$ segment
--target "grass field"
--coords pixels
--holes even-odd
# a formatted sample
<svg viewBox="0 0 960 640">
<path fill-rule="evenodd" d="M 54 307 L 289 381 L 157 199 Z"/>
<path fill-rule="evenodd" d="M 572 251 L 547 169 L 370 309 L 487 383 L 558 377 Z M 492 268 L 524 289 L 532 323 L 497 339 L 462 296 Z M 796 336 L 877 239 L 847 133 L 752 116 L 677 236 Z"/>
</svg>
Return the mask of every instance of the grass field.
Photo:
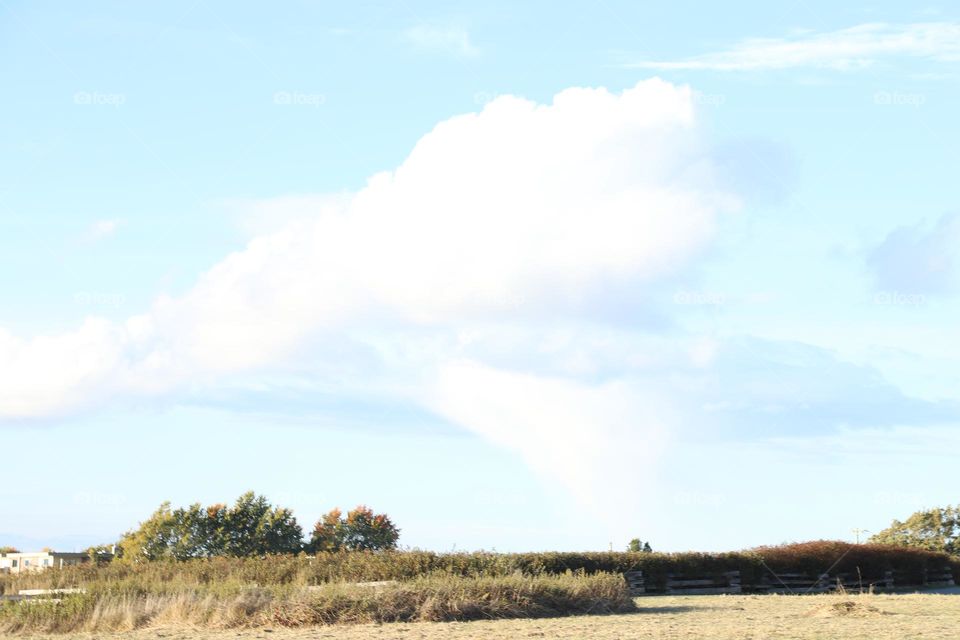
<svg viewBox="0 0 960 640">
<path fill-rule="evenodd" d="M 815 596 L 710 596 L 656 597 L 637 599 L 638 612 L 626 614 L 577 616 L 563 618 L 434 623 L 398 623 L 325 626 L 290 629 L 271 627 L 217 631 L 179 627 L 153 627 L 120 634 L 21 635 L 20 638 L 51 639 L 81 638 L 106 640 L 112 638 L 183 640 L 244 640 L 248 639 L 303 640 L 334 638 L 348 640 L 468 640 L 528 638 L 665 639 L 757 640 L 770 638 L 801 640 L 828 639 L 899 639 L 954 640 L 960 633 L 960 597 L 947 595 L 819 595 Z"/>
<path fill-rule="evenodd" d="M 0 577 L 0 593 L 15 594 L 22 589 L 82 588 L 84 592 L 19 604 L 12 601 L 0 605 L 0 636 L 108 638 L 112 637 L 226 639 L 231 638 L 427 638 L 719 638 L 960 638 L 960 595 L 785 596 L 708 596 L 631 598 L 621 571 L 640 567 L 651 586 L 661 587 L 670 571 L 706 576 L 733 568 L 753 580 L 763 571 L 790 570 L 811 574 L 825 566 L 863 573 L 865 585 L 888 570 L 910 585 L 932 571 L 951 570 L 958 577 L 957 561 L 943 555 L 895 547 L 820 541 L 725 554 L 559 553 L 525 554 L 435 554 L 427 552 L 345 553 L 255 558 L 219 558 L 172 562 L 91 564 L 54 571 Z"/>
</svg>

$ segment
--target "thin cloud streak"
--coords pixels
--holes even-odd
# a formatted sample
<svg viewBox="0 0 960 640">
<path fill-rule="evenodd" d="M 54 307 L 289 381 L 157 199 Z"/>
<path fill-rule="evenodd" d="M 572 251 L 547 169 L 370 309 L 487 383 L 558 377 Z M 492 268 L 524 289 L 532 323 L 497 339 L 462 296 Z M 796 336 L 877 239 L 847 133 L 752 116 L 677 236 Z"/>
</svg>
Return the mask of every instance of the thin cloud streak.
<svg viewBox="0 0 960 640">
<path fill-rule="evenodd" d="M 476 57 L 481 51 L 471 42 L 469 34 L 463 27 L 442 27 L 426 25 L 418 25 L 403 31 L 403 39 L 416 47 L 421 49 L 445 52 L 464 57 Z"/>
<path fill-rule="evenodd" d="M 901 56 L 951 62 L 960 60 L 960 24 L 939 22 L 896 25 L 881 23 L 869 23 L 824 33 L 803 33 L 794 37 L 778 38 L 749 38 L 724 51 L 709 53 L 678 60 L 653 61 L 649 60 L 627 63 L 624 67 L 638 69 L 712 71 L 756 71 L 808 67 L 842 70 L 854 70 L 869 67 L 882 58 Z"/>
</svg>

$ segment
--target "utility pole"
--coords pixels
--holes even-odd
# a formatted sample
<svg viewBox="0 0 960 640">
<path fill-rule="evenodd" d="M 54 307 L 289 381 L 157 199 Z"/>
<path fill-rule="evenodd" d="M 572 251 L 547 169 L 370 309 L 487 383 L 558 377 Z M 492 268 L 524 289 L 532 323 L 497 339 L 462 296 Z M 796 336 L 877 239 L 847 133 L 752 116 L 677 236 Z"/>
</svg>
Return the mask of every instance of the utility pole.
<svg viewBox="0 0 960 640">
<path fill-rule="evenodd" d="M 860 544 L 860 534 L 863 533 L 869 533 L 869 531 L 865 529 L 857 528 L 855 528 L 851 530 L 855 533 L 856 539 L 856 544 Z"/>
</svg>

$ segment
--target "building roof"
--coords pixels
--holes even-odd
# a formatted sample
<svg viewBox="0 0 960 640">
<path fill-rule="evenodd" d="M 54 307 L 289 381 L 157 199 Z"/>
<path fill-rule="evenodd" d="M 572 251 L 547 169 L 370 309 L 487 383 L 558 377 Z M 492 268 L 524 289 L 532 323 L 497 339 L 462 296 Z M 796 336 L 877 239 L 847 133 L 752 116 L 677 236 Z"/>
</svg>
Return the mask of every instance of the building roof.
<svg viewBox="0 0 960 640">
<path fill-rule="evenodd" d="M 49 556 L 65 558 L 79 558 L 88 556 L 85 552 L 68 552 L 46 551 L 37 551 L 33 552 L 14 552 L 2 554 L 3 557 L 19 558 L 23 557 L 44 556 Z"/>
</svg>

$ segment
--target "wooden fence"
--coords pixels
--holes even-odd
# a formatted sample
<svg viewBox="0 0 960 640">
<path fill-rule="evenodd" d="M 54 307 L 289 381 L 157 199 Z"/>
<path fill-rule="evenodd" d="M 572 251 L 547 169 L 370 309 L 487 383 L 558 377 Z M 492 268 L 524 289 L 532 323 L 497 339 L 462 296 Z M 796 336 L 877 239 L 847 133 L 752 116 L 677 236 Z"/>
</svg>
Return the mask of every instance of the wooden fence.
<svg viewBox="0 0 960 640">
<path fill-rule="evenodd" d="M 709 575 L 687 575 L 669 572 L 666 579 L 659 584 L 647 579 L 641 571 L 630 571 L 623 574 L 632 596 L 657 595 L 691 595 L 757 593 L 792 594 L 823 593 L 868 590 L 876 592 L 955 586 L 952 570 L 948 567 L 933 571 L 925 571 L 919 584 L 906 578 L 897 579 L 894 571 L 888 571 L 880 578 L 867 579 L 856 574 L 847 573 L 827 574 L 812 574 L 800 572 L 767 572 L 755 583 L 742 583 L 740 571 L 731 571 Z"/>
<path fill-rule="evenodd" d="M 21 590 L 16 594 L 0 595 L 0 602 L 5 601 L 13 601 L 17 602 L 34 601 L 59 602 L 62 595 L 79 594 L 87 593 L 85 589 L 73 588 L 66 588 L 62 589 L 29 589 Z"/>
</svg>

